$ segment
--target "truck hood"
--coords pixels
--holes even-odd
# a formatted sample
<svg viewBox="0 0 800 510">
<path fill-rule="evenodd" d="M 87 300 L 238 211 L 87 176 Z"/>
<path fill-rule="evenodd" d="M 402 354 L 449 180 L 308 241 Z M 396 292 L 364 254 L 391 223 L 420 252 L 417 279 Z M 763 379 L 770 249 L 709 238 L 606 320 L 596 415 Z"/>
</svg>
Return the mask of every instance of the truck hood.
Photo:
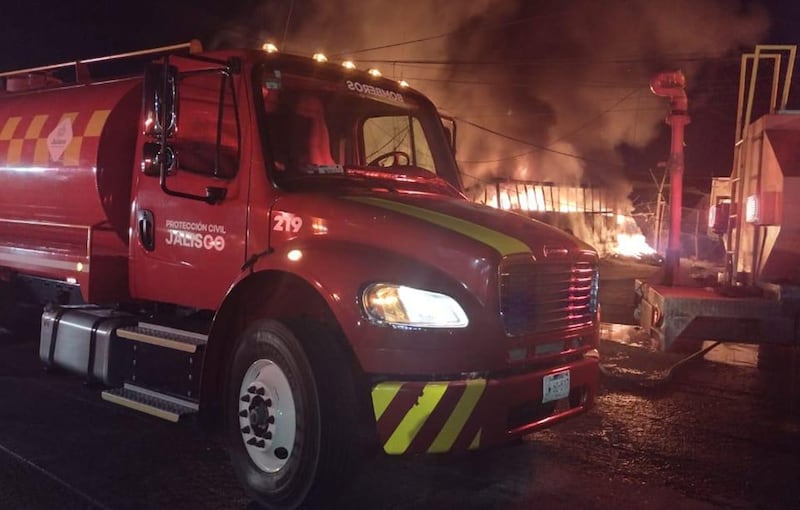
<svg viewBox="0 0 800 510">
<path fill-rule="evenodd" d="M 414 218 L 418 227 L 421 220 L 429 230 L 432 226 L 470 238 L 490 247 L 500 255 L 532 254 L 538 261 L 556 251 L 560 253 L 593 250 L 590 246 L 558 229 L 536 221 L 522 215 L 470 202 L 455 188 L 442 179 L 418 176 L 414 174 L 400 176 L 368 169 L 350 168 L 346 175 L 306 176 L 286 181 L 292 191 L 279 200 L 279 208 L 288 206 L 289 202 L 304 201 L 304 197 L 328 197 L 324 207 L 335 217 L 335 211 L 349 211 L 352 204 L 361 204 L 371 209 L 357 209 L 347 218 L 349 226 L 366 221 L 374 227 L 381 226 L 393 230 L 400 218 Z M 340 228 L 336 221 L 330 227 Z M 370 227 L 361 223 L 360 228 Z"/>
<path fill-rule="evenodd" d="M 274 203 L 271 213 L 271 244 L 273 248 L 310 237 L 349 242 L 403 255 L 456 276 L 467 286 L 486 285 L 496 271 L 502 258 L 513 256 L 527 256 L 539 261 L 552 261 L 597 258 L 593 248 L 576 238 L 558 229 L 521 215 L 470 202 L 461 198 L 443 196 L 439 194 L 350 191 L 339 195 L 319 192 L 285 194 Z M 472 277 L 481 280 L 468 282 Z"/>
<path fill-rule="evenodd" d="M 492 249 L 501 256 L 505 256 L 531 253 L 537 260 L 546 257 L 556 249 L 574 253 L 580 251 L 594 251 L 591 247 L 573 236 L 567 234 L 559 229 L 517 213 L 505 211 L 460 199 L 435 195 L 407 195 L 387 194 L 381 196 L 371 195 L 355 195 L 340 197 L 339 200 L 351 201 L 372 207 L 384 213 L 391 212 L 403 217 L 412 217 L 444 230 L 470 238 Z"/>
</svg>

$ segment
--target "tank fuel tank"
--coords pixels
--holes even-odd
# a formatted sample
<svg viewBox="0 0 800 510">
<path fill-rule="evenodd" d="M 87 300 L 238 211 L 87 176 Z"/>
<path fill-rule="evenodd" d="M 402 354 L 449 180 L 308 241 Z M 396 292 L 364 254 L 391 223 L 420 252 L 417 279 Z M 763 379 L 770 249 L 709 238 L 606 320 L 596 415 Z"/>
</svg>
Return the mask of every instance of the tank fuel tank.
<svg viewBox="0 0 800 510">
<path fill-rule="evenodd" d="M 28 92 L 0 94 L 0 268 L 79 283 L 84 299 L 93 301 L 116 300 L 127 294 L 127 249 L 131 180 L 141 104 L 141 80 L 128 79 L 101 83 L 88 83 Z"/>
</svg>

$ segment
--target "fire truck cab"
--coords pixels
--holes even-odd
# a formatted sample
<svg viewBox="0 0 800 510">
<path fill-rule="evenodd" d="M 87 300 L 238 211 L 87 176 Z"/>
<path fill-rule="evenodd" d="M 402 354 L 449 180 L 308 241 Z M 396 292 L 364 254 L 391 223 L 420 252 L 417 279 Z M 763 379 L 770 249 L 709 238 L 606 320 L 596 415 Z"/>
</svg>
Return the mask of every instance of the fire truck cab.
<svg viewBox="0 0 800 510">
<path fill-rule="evenodd" d="M 332 497 L 369 454 L 380 451 L 392 455 L 472 450 L 500 444 L 584 412 L 592 406 L 597 384 L 597 255 L 588 245 L 540 222 L 469 202 L 464 196 L 454 156 L 454 138 L 427 97 L 403 84 L 334 63 L 262 51 L 197 52 L 189 45 L 146 51 L 148 57 L 163 55 L 134 76 L 104 80 L 89 79 L 84 69 L 108 58 L 1 74 L 19 90 L 0 94 L 0 288 L 5 312 L 22 302 L 43 304 L 39 352 L 43 364 L 77 374 L 103 387 L 104 400 L 175 422 L 195 414 L 226 443 L 239 479 L 253 498 L 271 508 L 291 508 Z M 75 70 L 75 81 L 57 84 L 52 75 Z"/>
</svg>

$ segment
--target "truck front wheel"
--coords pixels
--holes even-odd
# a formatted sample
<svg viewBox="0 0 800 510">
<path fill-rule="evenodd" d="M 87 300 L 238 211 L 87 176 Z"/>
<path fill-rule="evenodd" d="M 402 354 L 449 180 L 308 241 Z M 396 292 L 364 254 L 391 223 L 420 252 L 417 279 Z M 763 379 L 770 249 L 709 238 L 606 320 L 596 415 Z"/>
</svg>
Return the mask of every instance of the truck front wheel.
<svg viewBox="0 0 800 510">
<path fill-rule="evenodd" d="M 349 365 L 333 335 L 324 328 L 311 324 L 286 325 L 272 320 L 260 320 L 250 326 L 240 338 L 234 354 L 228 383 L 226 413 L 228 447 L 236 474 L 250 496 L 265 507 L 275 509 L 289 509 L 321 501 L 331 501 L 356 469 L 359 460 L 358 431 L 353 425 L 356 408 L 356 389 Z"/>
</svg>

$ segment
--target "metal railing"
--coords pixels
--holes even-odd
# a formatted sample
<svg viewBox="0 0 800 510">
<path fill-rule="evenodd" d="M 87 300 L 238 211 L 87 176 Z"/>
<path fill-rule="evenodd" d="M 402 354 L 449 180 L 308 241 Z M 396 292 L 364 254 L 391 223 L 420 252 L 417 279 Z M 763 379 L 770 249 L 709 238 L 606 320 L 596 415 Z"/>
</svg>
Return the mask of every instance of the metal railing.
<svg viewBox="0 0 800 510">
<path fill-rule="evenodd" d="M 136 57 L 169 53 L 181 50 L 187 50 L 191 53 L 198 53 L 202 51 L 202 46 L 199 40 L 193 40 L 189 42 L 111 55 L 86 59 L 65 62 L 61 63 L 9 71 L 0 73 L 0 78 L 21 77 L 40 74 L 45 75 L 48 73 L 73 67 L 74 69 L 76 83 L 90 78 L 87 65 L 122 60 Z"/>
<path fill-rule="evenodd" d="M 474 201 L 506 210 L 518 210 L 536 212 L 549 212 L 560 213 L 575 212 L 591 214 L 602 214 L 615 213 L 620 210 L 618 202 L 607 189 L 587 186 L 567 186 L 550 182 L 531 181 L 515 179 L 495 178 L 490 183 L 485 185 L 477 196 L 473 194 Z"/>
</svg>

